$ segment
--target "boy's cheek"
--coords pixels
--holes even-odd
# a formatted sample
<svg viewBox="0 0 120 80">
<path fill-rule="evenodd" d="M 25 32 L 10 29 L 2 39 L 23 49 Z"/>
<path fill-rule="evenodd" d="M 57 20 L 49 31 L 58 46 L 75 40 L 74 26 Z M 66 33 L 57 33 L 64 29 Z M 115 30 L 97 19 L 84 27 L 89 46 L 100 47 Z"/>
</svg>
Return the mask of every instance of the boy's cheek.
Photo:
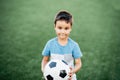
<svg viewBox="0 0 120 80">
<path fill-rule="evenodd" d="M 56 32 L 60 32 L 62 30 L 56 29 L 55 30 Z"/>
<path fill-rule="evenodd" d="M 70 31 L 67 31 L 66 34 L 70 34 Z"/>
</svg>

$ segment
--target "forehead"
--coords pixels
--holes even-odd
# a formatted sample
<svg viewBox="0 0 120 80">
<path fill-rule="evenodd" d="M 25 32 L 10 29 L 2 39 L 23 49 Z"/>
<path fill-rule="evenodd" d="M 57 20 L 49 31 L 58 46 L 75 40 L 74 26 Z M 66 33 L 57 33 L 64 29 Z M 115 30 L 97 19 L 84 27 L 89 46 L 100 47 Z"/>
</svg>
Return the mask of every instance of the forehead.
<svg viewBox="0 0 120 80">
<path fill-rule="evenodd" d="M 56 22 L 56 26 L 62 26 L 71 27 L 71 23 L 64 20 L 60 20 Z"/>
</svg>

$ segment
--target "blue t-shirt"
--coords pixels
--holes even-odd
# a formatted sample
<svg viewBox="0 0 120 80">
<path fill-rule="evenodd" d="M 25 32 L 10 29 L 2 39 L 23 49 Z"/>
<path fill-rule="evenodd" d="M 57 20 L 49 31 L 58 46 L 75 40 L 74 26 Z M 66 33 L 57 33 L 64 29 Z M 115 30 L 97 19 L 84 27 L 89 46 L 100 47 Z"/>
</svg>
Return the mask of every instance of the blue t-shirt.
<svg viewBox="0 0 120 80">
<path fill-rule="evenodd" d="M 65 60 L 68 64 L 69 66 L 74 67 L 74 59 L 79 58 L 82 56 L 82 53 L 81 53 L 79 45 L 74 41 L 70 38 L 68 38 L 68 43 L 64 46 L 60 45 L 58 42 L 58 38 L 56 38 L 58 37 L 54 38 L 48 41 L 44 49 L 43 50 L 42 55 L 45 56 L 50 56 L 51 59 L 56 59 Z"/>
</svg>

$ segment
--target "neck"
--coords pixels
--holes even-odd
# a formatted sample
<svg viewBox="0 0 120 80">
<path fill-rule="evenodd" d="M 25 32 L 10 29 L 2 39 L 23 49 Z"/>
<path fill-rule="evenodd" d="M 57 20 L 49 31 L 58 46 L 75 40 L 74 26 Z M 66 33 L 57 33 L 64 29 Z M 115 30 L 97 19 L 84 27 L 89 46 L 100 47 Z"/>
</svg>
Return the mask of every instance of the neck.
<svg viewBox="0 0 120 80">
<path fill-rule="evenodd" d="M 65 46 L 67 44 L 68 40 L 68 38 L 66 39 L 59 39 L 58 37 L 58 43 L 63 46 Z"/>
</svg>

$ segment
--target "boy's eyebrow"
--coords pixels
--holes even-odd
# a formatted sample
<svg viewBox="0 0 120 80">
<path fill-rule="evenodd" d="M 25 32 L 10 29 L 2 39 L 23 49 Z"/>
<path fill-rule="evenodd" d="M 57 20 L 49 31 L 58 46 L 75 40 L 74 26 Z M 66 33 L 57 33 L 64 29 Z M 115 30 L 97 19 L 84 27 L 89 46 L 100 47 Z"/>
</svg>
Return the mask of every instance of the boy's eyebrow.
<svg viewBox="0 0 120 80">
<path fill-rule="evenodd" d="M 62 26 L 57 26 L 60 27 Z"/>
</svg>

